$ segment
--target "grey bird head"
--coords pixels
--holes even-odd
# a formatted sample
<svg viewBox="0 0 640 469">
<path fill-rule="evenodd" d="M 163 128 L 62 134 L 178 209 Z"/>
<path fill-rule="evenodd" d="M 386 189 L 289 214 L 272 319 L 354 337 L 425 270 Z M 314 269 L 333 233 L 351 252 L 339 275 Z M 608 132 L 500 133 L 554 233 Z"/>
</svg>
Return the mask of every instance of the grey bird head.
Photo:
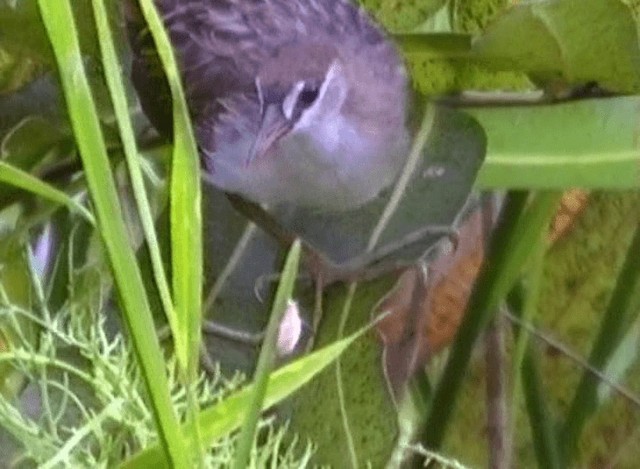
<svg viewBox="0 0 640 469">
<path fill-rule="evenodd" d="M 356 207 L 372 199 L 395 179 L 405 160 L 409 139 L 406 125 L 407 93 L 406 72 L 395 48 L 364 11 L 345 0 L 156 0 L 177 55 L 207 179 L 222 190 L 239 194 L 255 202 L 271 205 L 283 203 L 329 210 L 342 210 Z M 129 8 L 128 20 L 134 58 L 133 77 L 143 108 L 159 131 L 169 133 L 171 108 L 160 90 L 166 86 L 150 37 L 134 11 Z"/>
</svg>

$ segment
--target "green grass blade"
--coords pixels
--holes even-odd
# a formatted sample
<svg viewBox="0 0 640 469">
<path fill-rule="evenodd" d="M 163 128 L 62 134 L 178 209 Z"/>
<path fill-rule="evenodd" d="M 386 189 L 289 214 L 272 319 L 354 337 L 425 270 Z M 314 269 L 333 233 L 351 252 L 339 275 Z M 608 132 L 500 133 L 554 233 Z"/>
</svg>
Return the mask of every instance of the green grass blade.
<svg viewBox="0 0 640 469">
<path fill-rule="evenodd" d="M 64 192 L 57 189 L 49 184 L 42 181 L 28 173 L 21 170 L 5 162 L 0 161 L 0 182 L 2 182 L 27 191 L 44 198 L 55 203 L 65 205 L 71 210 L 76 212 L 84 217 L 90 224 L 95 225 L 95 221 L 93 215 L 83 206 Z"/>
<path fill-rule="evenodd" d="M 173 306 L 168 282 L 161 255 L 150 204 L 145 188 L 133 126 L 129 113 L 125 88 L 123 83 L 122 70 L 116 53 L 113 36 L 109 24 L 104 0 L 92 0 L 92 4 L 102 58 L 105 79 L 109 90 L 128 168 L 137 210 L 140 218 L 152 265 L 155 281 L 164 310 L 169 321 L 175 321 L 175 312 Z"/>
<path fill-rule="evenodd" d="M 277 354 L 277 344 L 279 328 L 289 301 L 292 296 L 297 276 L 301 249 L 300 241 L 296 240 L 289 251 L 281 277 L 274 301 L 261 352 L 257 364 L 254 380 L 254 390 L 249 410 L 240 434 L 234 465 L 235 469 L 243 469 L 249 465 L 251 451 L 256 435 L 257 427 L 267 388 L 270 373 L 274 365 Z"/>
<path fill-rule="evenodd" d="M 164 361 L 156 335 L 152 333 L 154 326 L 148 301 L 139 269 L 135 261 L 135 253 L 129 243 L 101 129 L 94 100 L 85 74 L 77 38 L 77 30 L 69 0 L 38 0 L 38 6 L 54 52 L 70 119 L 85 170 L 88 185 L 97 216 L 98 224 L 111 265 L 121 301 L 124 317 L 131 335 L 133 347 L 140 366 L 164 453 L 175 464 L 189 460 L 184 440 L 179 429 L 178 420 L 172 405 Z"/>
<path fill-rule="evenodd" d="M 177 317 L 175 323 L 170 324 L 176 345 L 176 355 L 187 376 L 191 378 L 195 376 L 198 363 L 201 332 L 202 290 L 202 234 L 200 176 L 199 158 L 178 69 L 171 45 L 161 19 L 151 0 L 140 0 L 140 6 L 156 45 L 171 91 L 173 107 L 173 126 L 174 146 L 171 173 L 171 191 L 170 200 L 172 271 L 173 298 Z"/>
<path fill-rule="evenodd" d="M 604 369 L 619 345 L 628 329 L 640 312 L 637 307 L 640 290 L 640 224 L 638 224 L 624 263 L 619 275 L 596 339 L 589 357 L 589 365 L 596 369 Z M 570 462 L 583 428 L 590 415 L 596 410 L 598 404 L 597 389 L 601 381 L 588 370 L 585 370 L 582 376 L 566 417 L 562 432 L 563 456 L 566 464 Z"/>
<path fill-rule="evenodd" d="M 441 444 L 462 383 L 475 341 L 495 312 L 502 300 L 515 283 L 533 248 L 546 229 L 550 218 L 557 205 L 560 195 L 556 193 L 540 193 L 527 205 L 528 193 L 513 193 L 508 196 L 497 227 L 493 234 L 485 263 L 476 282 L 472 296 L 457 335 L 443 374 L 435 389 L 428 416 L 421 438 L 426 447 L 437 449 Z"/>
<path fill-rule="evenodd" d="M 545 395 L 541 385 L 535 353 L 536 349 L 530 344 L 530 335 L 521 327 L 516 335 L 512 374 L 513 378 L 513 388 L 510 416 L 516 416 L 518 411 L 522 393 L 524 393 L 536 457 L 540 468 L 561 469 L 559 453 L 558 440 L 553 422 L 546 405 Z M 547 244 L 546 239 L 540 239 L 535 248 L 527 274 L 527 286 L 524 304 L 513 313 L 518 314 L 519 310 L 523 310 L 519 317 L 524 323 L 529 324 L 533 323 L 539 298 L 544 266 L 544 256 Z M 515 417 L 512 418 L 513 434 L 515 434 Z"/>
<path fill-rule="evenodd" d="M 370 328 L 366 327 L 344 339 L 334 342 L 330 345 L 316 351 L 277 370 L 270 375 L 265 398 L 262 407 L 262 411 L 278 403 L 300 388 L 333 362 L 358 338 Z M 250 385 L 226 399 L 221 403 L 202 411 L 199 417 L 199 425 L 204 444 L 207 445 L 239 428 L 248 414 L 251 403 L 254 397 L 254 386 Z M 157 444 L 145 449 L 121 465 L 122 469 L 145 469 L 151 467 L 158 469 L 168 467 Z"/>
<path fill-rule="evenodd" d="M 541 388 L 542 381 L 535 358 L 534 348 L 528 343 L 523 362 L 522 383 L 529 420 L 538 467 L 548 469 L 560 469 L 564 467 L 561 463 L 557 434 L 555 430 L 554 421 L 547 408 L 545 391 Z"/>
</svg>

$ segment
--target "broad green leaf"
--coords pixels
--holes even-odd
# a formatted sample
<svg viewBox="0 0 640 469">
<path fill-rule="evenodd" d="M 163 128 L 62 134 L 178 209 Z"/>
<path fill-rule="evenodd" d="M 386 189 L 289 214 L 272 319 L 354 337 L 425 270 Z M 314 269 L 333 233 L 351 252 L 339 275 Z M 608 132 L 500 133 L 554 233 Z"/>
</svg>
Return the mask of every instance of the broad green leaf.
<svg viewBox="0 0 640 469">
<path fill-rule="evenodd" d="M 16 1 L 8 0 L 0 0 L 0 61 L 0 94 L 13 91 L 19 88 L 30 81 L 49 66 L 53 65 L 53 60 L 51 56 L 46 34 L 39 16 L 36 2 L 21 0 Z"/>
<path fill-rule="evenodd" d="M 354 456 L 361 467 L 384 467 L 393 450 L 398 433 L 397 413 L 386 384 L 381 361 L 381 346 L 377 333 L 371 331 L 351 346 L 347 352 L 340 357 L 340 381 L 335 367 L 328 368 L 291 399 L 292 413 L 291 429 L 304 438 L 308 438 L 318 446 L 312 461 L 318 466 L 349 467 L 350 455 Z M 340 337 L 342 325 L 347 334 L 371 320 L 371 312 L 380 299 L 394 284 L 396 276 L 390 275 L 375 281 L 359 284 L 352 299 L 348 317 L 343 325 L 341 316 L 349 289 L 342 286 L 331 287 L 324 292 L 323 316 L 315 335 L 315 347 L 323 347 Z"/>
<path fill-rule="evenodd" d="M 423 58 L 471 58 L 471 52 L 472 36 L 468 34 L 450 33 L 428 33 L 416 34 L 407 33 L 403 34 L 397 34 L 393 37 L 398 43 L 402 51 L 406 54 Z"/>
<path fill-rule="evenodd" d="M 523 106 L 496 108 L 473 108 L 467 110 L 481 125 L 487 136 L 487 156 L 478 176 L 478 186 L 485 189 L 505 188 L 560 189 L 575 187 L 609 189 L 627 189 L 640 187 L 640 154 L 636 131 L 640 125 L 640 96 L 630 96 L 569 102 L 555 105 Z"/>
<path fill-rule="evenodd" d="M 21 118 L 19 112 L 14 113 L 15 109 L 5 109 L 1 101 L 10 101 L 9 96 L 2 96 L 0 100 L 0 108 L 7 113 L 0 112 L 0 121 L 10 122 L 18 119 L 16 123 L 1 136 L 0 151 L 0 160 L 10 167 L 5 172 L 5 177 L 10 169 L 20 170 L 32 178 L 45 166 L 55 164 L 59 159 L 70 155 L 73 147 L 73 141 L 69 134 L 60 124 L 59 120 L 51 119 L 38 115 L 31 115 Z M 0 207 L 7 206 L 19 200 L 20 194 L 9 186 L 5 186 L 0 192 Z M 14 187 L 28 188 L 13 183 Z M 18 96 L 10 96 L 14 99 Z M 34 106 L 40 105 L 34 102 Z"/>
<path fill-rule="evenodd" d="M 2 136 L 0 147 L 0 158 L 23 170 L 30 171 L 45 158 L 50 150 L 68 136 L 61 128 L 44 117 L 36 115 L 31 115 L 22 119 Z"/>
<path fill-rule="evenodd" d="M 516 5 L 494 20 L 474 43 L 473 50 L 477 57 L 502 69 L 525 71 L 545 82 L 573 84 L 595 82 L 612 91 L 628 93 L 640 91 L 640 53 L 637 30 L 630 8 L 619 0 L 547 0 Z"/>
<path fill-rule="evenodd" d="M 362 4 L 366 7 L 371 9 L 373 14 L 383 25 L 386 29 L 394 31 L 407 31 L 416 28 L 426 21 L 446 3 L 445 0 L 381 0 L 375 1 L 367 0 L 363 0 Z"/>
<path fill-rule="evenodd" d="M 8 94 L 0 94 L 0 134 L 3 141 L 7 138 L 7 134 L 11 134 L 14 130 L 23 126 L 25 121 L 34 120 L 47 121 L 45 125 L 35 124 L 39 126 L 50 125 L 55 133 L 57 128 L 64 136 L 69 136 L 70 132 L 65 113 L 64 104 L 58 84 L 54 75 L 50 73 L 39 78 L 26 85 L 19 90 Z M 39 142 L 41 138 L 35 140 Z"/>
</svg>

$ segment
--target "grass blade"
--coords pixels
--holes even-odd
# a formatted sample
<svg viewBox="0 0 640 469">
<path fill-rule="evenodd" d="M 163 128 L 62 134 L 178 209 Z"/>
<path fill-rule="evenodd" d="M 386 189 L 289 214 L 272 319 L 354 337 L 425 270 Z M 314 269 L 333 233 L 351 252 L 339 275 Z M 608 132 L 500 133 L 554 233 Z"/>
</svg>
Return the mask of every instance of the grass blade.
<svg viewBox="0 0 640 469">
<path fill-rule="evenodd" d="M 370 329 L 369 325 L 344 339 L 334 342 L 330 345 L 318 350 L 275 371 L 269 377 L 266 395 L 262 405 L 262 411 L 278 403 L 300 388 L 337 359 L 357 338 Z M 251 385 L 234 394 L 219 404 L 202 411 L 198 422 L 203 441 L 207 445 L 239 428 L 248 414 L 250 406 L 254 396 L 254 385 Z M 120 466 L 124 469 L 143 469 L 151 467 L 158 469 L 168 467 L 167 463 L 162 457 L 162 453 L 157 444 L 145 449 Z"/>
<path fill-rule="evenodd" d="M 84 217 L 90 223 L 95 226 L 95 221 L 93 215 L 83 206 L 64 192 L 57 189 L 49 184 L 42 181 L 28 173 L 21 170 L 5 162 L 0 161 L 0 182 L 2 182 L 27 191 L 44 198 L 55 203 L 66 205 L 69 209 L 78 213 Z"/>
<path fill-rule="evenodd" d="M 195 377 L 198 363 L 201 329 L 202 293 L 202 237 L 200 174 L 199 159 L 188 110 L 180 79 L 180 75 L 170 42 L 162 21 L 151 0 L 139 0 L 140 6 L 153 38 L 170 87 L 173 106 L 173 131 L 174 143 L 171 173 L 170 217 L 171 224 L 172 282 L 176 317 L 170 324 L 176 346 L 176 353 L 178 360 L 187 376 L 191 378 Z"/>
<path fill-rule="evenodd" d="M 638 224 L 624 263 L 619 275 L 596 339 L 589 357 L 589 365 L 598 370 L 603 369 L 620 344 L 624 335 L 640 312 L 637 308 L 637 301 L 640 289 L 640 224 Z M 598 402 L 597 391 L 600 380 L 590 370 L 585 369 L 571 404 L 562 430 L 563 456 L 566 462 L 570 461 L 583 428 L 588 418 L 595 410 Z"/>
<path fill-rule="evenodd" d="M 164 453 L 176 465 L 189 460 L 184 441 L 179 429 L 178 420 L 171 402 L 164 361 L 156 335 L 148 332 L 155 330 L 146 293 L 138 267 L 135 261 L 135 253 L 129 243 L 101 129 L 95 104 L 84 69 L 77 39 L 77 30 L 69 0 L 38 0 L 38 6 L 54 52 L 70 119 L 85 171 L 88 185 L 97 216 L 98 224 L 113 271 L 121 302 L 125 320 L 131 335 L 133 347 L 140 366 Z"/>
<path fill-rule="evenodd" d="M 542 274 L 545 240 L 540 240 L 529 272 L 526 293 L 521 283 L 510 292 L 508 300 L 510 309 L 518 320 L 523 322 L 514 326 L 516 340 L 512 375 L 514 388 L 511 408 L 513 416 L 517 415 L 520 394 L 523 393 L 530 425 L 536 459 L 540 468 L 559 469 L 563 467 L 560 461 L 560 453 L 555 423 L 548 409 L 546 395 L 541 385 L 543 381 L 540 375 L 536 353 L 536 349 L 530 341 L 530 331 L 521 324 L 531 324 L 538 299 Z"/>
<path fill-rule="evenodd" d="M 560 195 L 556 193 L 541 193 L 531 201 L 527 207 L 528 193 L 511 193 L 508 198 L 490 244 L 487 259 L 476 282 L 472 296 L 455 340 L 448 362 L 441 378 L 436 387 L 421 440 L 425 446 L 436 449 L 441 445 L 468 364 L 475 341 L 486 325 L 502 300 L 515 283 L 536 242 L 541 237 L 558 202 Z"/>
<path fill-rule="evenodd" d="M 522 383 L 529 420 L 538 467 L 552 469 L 560 469 L 565 466 L 561 464 L 557 436 L 553 420 L 547 408 L 545 394 L 540 385 L 542 381 L 534 355 L 534 348 L 528 342 L 523 361 Z"/>
<path fill-rule="evenodd" d="M 133 126 L 129 113 L 125 88 L 122 81 L 121 69 L 115 48 L 113 36 L 109 24 L 104 0 L 91 0 L 98 34 L 98 40 L 101 52 L 104 75 L 110 94 L 128 168 L 137 210 L 141 219 L 141 223 L 151 260 L 155 281 L 164 310 L 168 320 L 175 317 L 169 286 L 161 255 L 149 201 L 144 184 Z"/>
<path fill-rule="evenodd" d="M 258 422 L 263 405 L 270 373 L 274 365 L 277 353 L 277 344 L 279 328 L 289 301 L 292 296 L 297 275 L 301 249 L 300 241 L 296 240 L 289 251 L 281 277 L 274 301 L 261 352 L 258 361 L 253 385 L 254 389 L 251 404 L 239 438 L 234 466 L 237 469 L 243 469 L 248 466 L 252 447 L 255 440 Z"/>
</svg>

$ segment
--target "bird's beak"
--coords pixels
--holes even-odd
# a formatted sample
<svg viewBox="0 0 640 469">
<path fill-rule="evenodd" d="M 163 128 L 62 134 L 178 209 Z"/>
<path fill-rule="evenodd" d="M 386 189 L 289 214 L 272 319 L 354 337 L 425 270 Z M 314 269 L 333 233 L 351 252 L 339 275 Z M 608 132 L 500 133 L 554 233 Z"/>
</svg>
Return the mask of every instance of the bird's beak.
<svg viewBox="0 0 640 469">
<path fill-rule="evenodd" d="M 262 157 L 268 151 L 270 147 L 291 129 L 290 123 L 283 114 L 281 108 L 277 105 L 271 104 L 266 106 L 264 110 L 260 127 L 245 162 L 245 166 L 249 166 L 254 161 Z"/>
</svg>

